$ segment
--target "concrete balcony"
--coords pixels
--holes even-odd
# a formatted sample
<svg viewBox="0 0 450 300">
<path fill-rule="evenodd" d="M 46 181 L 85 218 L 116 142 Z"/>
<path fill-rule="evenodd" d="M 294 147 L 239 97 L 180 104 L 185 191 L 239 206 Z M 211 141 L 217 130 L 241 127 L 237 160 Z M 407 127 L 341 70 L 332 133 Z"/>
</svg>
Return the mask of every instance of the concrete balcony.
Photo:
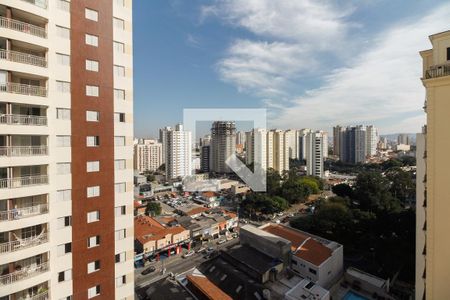
<svg viewBox="0 0 450 300">
<path fill-rule="evenodd" d="M 47 9 L 47 1 L 45 0 L 21 0 L 21 1 L 29 3 L 37 6 L 41 8 Z"/>
<path fill-rule="evenodd" d="M 0 146 L 0 157 L 21 157 L 26 156 L 24 157 L 35 156 L 44 156 L 48 155 L 48 146 L 44 145 L 40 145 L 42 146 Z"/>
<path fill-rule="evenodd" d="M 0 255 L 1 255 L 18 251 L 43 244 L 48 242 L 48 234 L 46 233 L 41 233 L 41 234 L 27 238 L 8 242 L 0 244 Z"/>
<path fill-rule="evenodd" d="M 6 114 L 2 115 L 0 115 L 0 124 L 13 125 L 35 126 L 47 126 L 47 116 L 28 115 Z"/>
<path fill-rule="evenodd" d="M 38 26 L 28 23 L 9 18 L 4 17 L 0 17 L 0 28 L 3 28 L 11 30 L 20 32 L 34 36 L 47 39 L 47 32 L 46 28 Z M 32 1 L 28 1 L 26 2 L 30 2 Z"/>
<path fill-rule="evenodd" d="M 15 51 L 0 49 L 0 60 L 5 60 L 18 63 L 26 64 L 34 66 L 43 67 L 47 67 L 47 61 L 45 57 Z"/>
<path fill-rule="evenodd" d="M 49 208 L 47 203 L 43 204 L 41 204 L 27 207 L 11 209 L 11 210 L 4 211 L 0 211 L 0 222 L 5 221 L 9 221 L 21 219 L 35 216 L 48 213 Z M 1 249 L 0 252 L 1 254 Z"/>
<path fill-rule="evenodd" d="M 32 265 L 24 267 L 20 270 L 12 272 L 8 274 L 0 276 L 0 287 L 15 283 L 26 279 L 34 277 L 48 271 L 50 266 L 49 262 L 45 262 L 38 265 Z"/>
<path fill-rule="evenodd" d="M 444 63 L 446 64 L 442 64 L 431 66 L 425 73 L 425 79 L 440 78 L 438 77 L 450 76 L 450 63 Z"/>
<path fill-rule="evenodd" d="M 23 84 L 11 82 L 6 82 L 8 83 L 4 83 L 0 84 L 0 92 L 5 92 L 15 94 L 43 97 L 47 97 L 47 88 L 42 86 L 32 85 Z"/>
<path fill-rule="evenodd" d="M 4 178 L 0 179 L 0 189 L 13 189 L 17 188 L 33 186 L 40 185 L 44 185 L 48 184 L 48 175 L 31 175 L 29 176 L 16 177 L 8 178 Z"/>
</svg>

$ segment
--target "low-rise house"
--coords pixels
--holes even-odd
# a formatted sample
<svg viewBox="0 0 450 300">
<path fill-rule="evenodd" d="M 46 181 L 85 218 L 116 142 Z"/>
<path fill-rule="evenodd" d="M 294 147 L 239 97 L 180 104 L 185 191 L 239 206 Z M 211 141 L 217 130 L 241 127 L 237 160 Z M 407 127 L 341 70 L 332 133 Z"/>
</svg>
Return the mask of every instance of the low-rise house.
<svg viewBox="0 0 450 300">
<path fill-rule="evenodd" d="M 306 279 L 304 279 L 296 285 L 285 294 L 285 300 L 303 300 L 307 299 L 324 300 L 330 300 L 330 295 L 329 291 L 318 285 Z"/>
<path fill-rule="evenodd" d="M 274 224 L 270 223 L 259 227 L 266 232 L 280 237 L 291 242 L 291 269 L 298 273 L 303 277 L 327 289 L 329 289 L 343 274 L 343 246 L 335 242 L 327 240 L 293 228 L 279 224 Z"/>
<path fill-rule="evenodd" d="M 176 212 L 181 215 L 186 216 L 188 216 L 194 219 L 200 217 L 201 215 L 209 210 L 210 209 L 199 205 L 194 204 L 190 204 L 190 205 L 179 207 L 177 207 Z"/>
<path fill-rule="evenodd" d="M 134 202 L 134 214 L 135 216 L 144 215 L 146 210 L 146 204 L 144 204 L 140 201 L 136 200 Z"/>
<path fill-rule="evenodd" d="M 162 226 L 159 222 L 152 218 L 147 216 L 137 216 L 134 221 L 135 243 L 135 249 L 137 253 L 153 254 L 165 250 L 169 250 L 169 254 L 171 249 L 176 248 L 182 244 L 190 242 L 190 231 L 181 226 L 169 227 Z"/>
</svg>

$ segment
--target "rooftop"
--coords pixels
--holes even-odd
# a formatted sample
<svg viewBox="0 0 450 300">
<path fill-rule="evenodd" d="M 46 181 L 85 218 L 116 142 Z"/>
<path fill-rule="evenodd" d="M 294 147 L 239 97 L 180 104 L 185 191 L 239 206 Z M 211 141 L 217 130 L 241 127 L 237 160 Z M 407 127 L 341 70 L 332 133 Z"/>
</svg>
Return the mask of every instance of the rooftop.
<svg viewBox="0 0 450 300">
<path fill-rule="evenodd" d="M 214 300 L 232 300 L 232 299 L 229 295 L 224 292 L 213 283 L 206 277 L 204 275 L 196 274 L 191 274 L 186 276 L 186 279 L 200 291 L 207 299 Z"/>
<path fill-rule="evenodd" d="M 263 274 L 267 272 L 271 269 L 276 265 L 280 264 L 281 262 L 270 257 L 265 254 L 254 249 L 248 246 L 236 245 L 227 251 L 223 253 L 225 259 L 227 256 L 231 257 L 240 263 L 255 271 L 259 274 Z"/>
<path fill-rule="evenodd" d="M 301 280 L 299 283 L 286 293 L 287 299 L 296 299 L 300 300 L 313 299 L 320 299 L 324 298 L 328 293 L 329 295 L 329 291 L 318 285 L 306 279 Z"/>
<path fill-rule="evenodd" d="M 320 241 L 319 241 L 313 236 L 301 231 L 294 229 L 290 227 L 278 224 L 269 224 L 259 228 L 265 231 L 272 234 L 283 238 L 291 242 L 291 249 L 295 256 L 296 256 L 317 266 L 319 266 L 324 262 L 331 256 L 333 251 L 326 245 Z"/>
<path fill-rule="evenodd" d="M 165 227 L 158 222 L 154 219 L 148 216 L 137 216 L 134 221 L 134 233 L 135 239 L 137 239 L 141 244 L 145 244 L 146 242 L 151 241 L 159 240 L 163 238 L 169 234 L 178 234 L 186 230 L 186 229 L 181 226 L 173 227 Z"/>
</svg>

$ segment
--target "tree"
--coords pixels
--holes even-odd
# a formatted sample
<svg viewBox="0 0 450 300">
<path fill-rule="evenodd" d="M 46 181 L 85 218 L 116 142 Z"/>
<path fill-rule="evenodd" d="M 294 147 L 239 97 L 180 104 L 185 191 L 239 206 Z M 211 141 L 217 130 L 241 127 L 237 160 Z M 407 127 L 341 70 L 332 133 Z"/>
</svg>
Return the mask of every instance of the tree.
<svg viewBox="0 0 450 300">
<path fill-rule="evenodd" d="M 267 171 L 267 182 L 266 180 L 267 188 L 267 192 L 271 195 L 279 194 L 280 190 L 281 184 L 282 179 L 279 173 L 275 170 L 271 168 L 270 167 Z"/>
<path fill-rule="evenodd" d="M 354 188 L 354 198 L 359 204 L 360 209 L 369 211 L 386 210 L 390 211 L 400 208 L 399 200 L 393 197 L 390 191 L 390 185 L 386 178 L 384 178 L 379 172 L 364 172 L 357 176 Z"/>
<path fill-rule="evenodd" d="M 353 196 L 353 190 L 348 184 L 342 183 L 340 184 L 334 185 L 332 188 L 332 192 L 338 196 L 341 197 L 347 197 L 352 198 Z"/>
<path fill-rule="evenodd" d="M 161 214 L 162 210 L 161 206 L 159 202 L 149 201 L 146 208 L 145 214 L 151 216 L 157 216 Z"/>
<path fill-rule="evenodd" d="M 406 203 L 409 200 L 413 199 L 415 196 L 415 182 L 413 179 L 413 173 L 404 171 L 400 168 L 390 168 L 386 173 L 386 177 L 390 180 L 391 184 L 390 186 L 390 190 L 393 196 L 399 199 L 402 203 Z"/>
<path fill-rule="evenodd" d="M 387 170 L 391 168 L 395 168 L 403 166 L 403 163 L 397 159 L 390 159 L 381 163 L 381 166 L 383 170 Z"/>
</svg>

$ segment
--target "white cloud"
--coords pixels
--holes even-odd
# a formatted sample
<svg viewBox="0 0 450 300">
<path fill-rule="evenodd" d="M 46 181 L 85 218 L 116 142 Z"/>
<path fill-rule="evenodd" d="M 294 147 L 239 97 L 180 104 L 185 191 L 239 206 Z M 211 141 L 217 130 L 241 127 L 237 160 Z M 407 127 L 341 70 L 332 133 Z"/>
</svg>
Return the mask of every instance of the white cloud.
<svg viewBox="0 0 450 300">
<path fill-rule="evenodd" d="M 195 36 L 191 34 L 187 34 L 186 39 L 186 43 L 190 46 L 195 48 L 199 48 L 201 45 L 200 39 Z"/>
<path fill-rule="evenodd" d="M 321 128 L 328 127 L 334 124 L 373 123 L 381 128 L 384 133 L 403 131 L 418 132 L 424 121 L 424 116 L 421 111 L 425 97 L 425 92 L 420 80 L 422 68 L 422 63 L 418 52 L 431 47 L 428 39 L 428 35 L 449 29 L 448 21 L 450 17 L 450 5 L 443 5 L 420 19 L 413 19 L 408 23 L 400 24 L 380 34 L 371 44 L 371 48 L 367 51 L 363 50 L 352 65 L 344 69 L 335 70 L 328 76 L 321 88 L 308 91 L 305 95 L 294 100 L 292 106 L 284 108 L 273 122 L 276 126 L 285 127 L 304 127 Z M 299 120 L 294 123 L 292 120 Z"/>
<path fill-rule="evenodd" d="M 296 45 L 279 42 L 254 42 L 246 40 L 237 40 L 228 50 L 228 56 L 218 62 L 218 70 L 223 80 L 236 85 L 240 91 L 250 91 L 259 95 L 283 95 L 283 89 L 286 85 L 287 81 L 316 64 L 314 61 L 308 59 L 307 51 Z"/>
<path fill-rule="evenodd" d="M 244 29 L 255 35 L 257 39 L 235 39 L 226 52 L 226 56 L 217 64 L 219 74 L 223 80 L 234 85 L 242 92 L 248 92 L 262 96 L 277 96 L 284 94 L 283 90 L 302 74 L 312 73 L 318 67 L 316 57 L 325 50 L 336 53 L 348 45 L 347 41 L 347 32 L 354 24 L 345 20 L 354 10 L 350 5 L 337 5 L 335 1 L 315 0 L 279 1 L 267 0 L 217 0 L 214 5 L 202 7 L 202 17 L 216 16 L 229 25 Z"/>
</svg>

